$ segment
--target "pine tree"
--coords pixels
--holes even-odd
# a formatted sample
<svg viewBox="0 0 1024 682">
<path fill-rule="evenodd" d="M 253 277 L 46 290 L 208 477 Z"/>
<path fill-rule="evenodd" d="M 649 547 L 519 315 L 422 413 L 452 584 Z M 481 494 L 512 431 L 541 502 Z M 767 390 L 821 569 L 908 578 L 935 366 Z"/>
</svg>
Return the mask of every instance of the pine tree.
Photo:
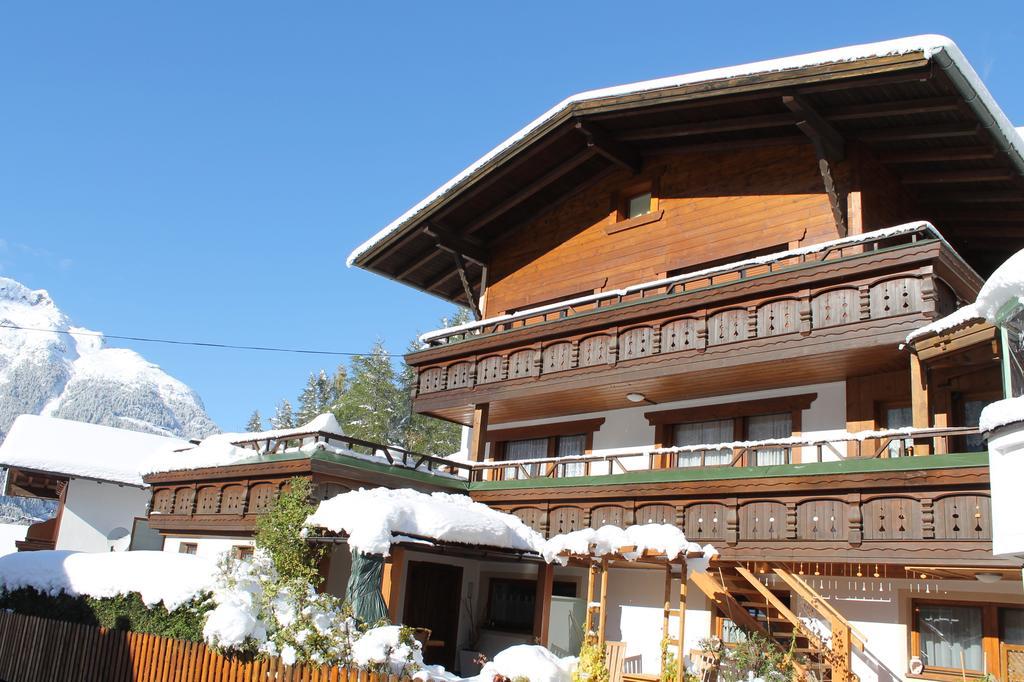
<svg viewBox="0 0 1024 682">
<path fill-rule="evenodd" d="M 347 373 L 347 369 L 344 363 L 339 363 L 334 374 L 331 378 L 330 395 L 330 411 L 334 412 L 337 416 L 341 399 L 345 393 Z"/>
<path fill-rule="evenodd" d="M 299 406 L 295 417 L 297 424 L 306 424 L 321 413 L 317 404 L 317 389 L 316 382 L 317 378 L 315 374 L 310 372 L 306 385 L 299 396 L 298 401 Z"/>
<path fill-rule="evenodd" d="M 322 368 L 315 380 L 315 401 L 319 415 L 330 410 L 335 401 L 333 390 L 333 382 Z"/>
<path fill-rule="evenodd" d="M 246 426 L 246 432 L 258 432 L 263 430 L 263 419 L 259 411 L 260 410 L 254 410 L 249 419 Z"/>
<path fill-rule="evenodd" d="M 378 339 L 369 354 L 353 357 L 344 393 L 339 402 L 338 417 L 346 434 L 362 439 L 384 444 L 394 444 L 401 441 L 401 411 L 404 401 L 394 367 L 382 341 Z"/>
<path fill-rule="evenodd" d="M 290 403 L 286 398 L 277 405 L 274 416 L 270 418 L 271 426 L 275 429 L 286 429 L 295 427 L 295 417 Z"/>
<path fill-rule="evenodd" d="M 458 451 L 461 444 L 461 426 L 456 424 L 424 415 L 413 413 L 411 403 L 416 380 L 415 369 L 404 363 L 400 377 L 402 404 L 400 411 L 402 418 L 402 444 L 408 449 L 426 454 L 445 456 Z M 469 310 L 459 307 L 453 316 L 441 318 L 441 327 L 447 327 L 459 325 L 469 321 Z M 421 348 L 417 338 L 409 343 L 407 352 L 413 352 Z"/>
</svg>

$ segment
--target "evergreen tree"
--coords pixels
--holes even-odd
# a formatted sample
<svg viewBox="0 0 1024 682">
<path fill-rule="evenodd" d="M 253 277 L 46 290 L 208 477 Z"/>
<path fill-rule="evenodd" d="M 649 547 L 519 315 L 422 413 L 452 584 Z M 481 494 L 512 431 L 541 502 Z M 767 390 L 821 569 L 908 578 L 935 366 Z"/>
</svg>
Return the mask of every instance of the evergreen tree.
<svg viewBox="0 0 1024 682">
<path fill-rule="evenodd" d="M 286 398 L 277 405 L 274 416 L 270 420 L 271 426 L 275 429 L 286 429 L 295 427 L 295 419 L 291 404 Z"/>
<path fill-rule="evenodd" d="M 345 387 L 347 375 L 347 370 L 344 363 L 339 363 L 334 374 L 331 378 L 330 395 L 330 410 L 337 415 L 339 408 L 339 404 L 343 395 L 345 394 Z"/>
<path fill-rule="evenodd" d="M 353 357 L 344 393 L 339 402 L 338 416 L 345 433 L 351 436 L 383 444 L 394 444 L 403 441 L 401 432 L 402 408 L 405 403 L 393 364 L 385 349 L 382 341 L 378 339 L 369 354 Z"/>
<path fill-rule="evenodd" d="M 319 415 L 330 410 L 335 401 L 333 389 L 334 385 L 332 380 L 322 368 L 315 380 L 315 401 Z"/>
<path fill-rule="evenodd" d="M 399 379 L 401 384 L 402 407 L 400 411 L 402 418 L 403 446 L 413 451 L 440 456 L 444 456 L 457 452 L 461 444 L 461 426 L 453 423 L 413 412 L 411 403 L 416 381 L 415 369 L 404 363 Z M 453 316 L 441 318 L 441 327 L 447 327 L 459 325 L 469 321 L 469 310 L 459 307 Z M 408 354 L 421 348 L 418 339 L 413 339 L 406 350 Z"/>
<path fill-rule="evenodd" d="M 317 378 L 315 374 L 310 373 L 306 385 L 300 394 L 298 400 L 298 409 L 295 419 L 298 424 L 306 424 L 321 413 L 317 404 L 317 387 L 316 382 Z"/>
<path fill-rule="evenodd" d="M 260 410 L 254 410 L 249 419 L 246 426 L 246 432 L 258 432 L 263 430 L 263 419 L 259 411 Z"/>
</svg>

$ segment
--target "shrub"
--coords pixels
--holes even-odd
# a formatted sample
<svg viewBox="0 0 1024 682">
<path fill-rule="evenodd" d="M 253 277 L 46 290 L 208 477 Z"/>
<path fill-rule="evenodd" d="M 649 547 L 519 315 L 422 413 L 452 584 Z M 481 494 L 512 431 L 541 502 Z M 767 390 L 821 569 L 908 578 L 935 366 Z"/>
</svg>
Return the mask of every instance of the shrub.
<svg viewBox="0 0 1024 682">
<path fill-rule="evenodd" d="M 0 594 L 0 609 L 12 609 L 16 613 L 103 627 L 118 630 L 138 632 L 192 641 L 202 641 L 202 631 L 205 614 L 213 607 L 208 595 L 203 595 L 169 612 L 161 605 L 147 607 L 136 592 L 128 595 L 101 599 L 85 596 L 74 596 L 64 593 L 54 596 L 43 594 L 31 588 L 24 588 Z"/>
</svg>

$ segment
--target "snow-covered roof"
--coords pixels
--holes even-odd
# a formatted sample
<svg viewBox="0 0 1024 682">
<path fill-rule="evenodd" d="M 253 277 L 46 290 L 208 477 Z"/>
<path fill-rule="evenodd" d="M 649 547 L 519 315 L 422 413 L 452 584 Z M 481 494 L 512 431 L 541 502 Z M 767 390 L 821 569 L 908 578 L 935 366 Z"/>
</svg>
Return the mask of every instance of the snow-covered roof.
<svg viewBox="0 0 1024 682">
<path fill-rule="evenodd" d="M 618 554 L 625 548 L 633 548 L 622 555 L 628 560 L 637 558 L 650 551 L 671 561 L 690 553 L 699 552 L 708 560 L 718 553 L 711 545 L 702 546 L 688 541 L 682 530 L 672 524 L 656 524 L 650 523 L 622 528 L 611 525 L 605 525 L 598 529 L 586 528 L 555 536 L 546 542 L 543 552 L 545 560 L 549 562 L 560 561 L 566 554 L 599 557 Z"/>
<path fill-rule="evenodd" d="M 1010 257 L 991 275 L 982 287 L 975 302 L 964 306 L 952 313 L 912 332 L 905 338 L 908 344 L 925 337 L 950 331 L 972 322 L 985 321 L 994 325 L 1000 324 L 1007 313 L 1014 307 L 1024 305 L 1024 249 Z"/>
<path fill-rule="evenodd" d="M 324 413 L 314 418 L 305 424 L 292 428 L 268 430 L 259 432 L 229 433 L 216 434 L 205 439 L 231 443 L 236 443 L 263 440 L 281 440 L 316 432 L 328 433 L 342 436 L 345 435 L 335 416 L 331 413 Z"/>
<path fill-rule="evenodd" d="M 457 189 L 495 158 L 525 140 L 532 133 L 578 103 L 743 76 L 752 76 L 834 63 L 841 63 L 888 56 L 920 52 L 929 60 L 939 59 L 940 69 L 960 75 L 961 79 L 952 78 L 971 103 L 976 99 L 990 116 L 1007 149 L 1014 149 L 1019 158 L 1024 152 L 1024 137 L 1009 121 L 957 45 L 947 37 L 939 35 L 920 35 L 898 39 L 846 47 L 645 81 L 584 92 L 570 96 L 515 133 L 356 248 L 348 255 L 347 264 L 351 267 L 359 257 L 397 233 L 412 219 L 446 195 Z"/>
<path fill-rule="evenodd" d="M 315 513 L 308 517 L 306 525 L 348 534 L 348 544 L 354 552 L 388 555 L 396 535 L 407 535 L 441 542 L 492 547 L 541 554 L 544 543 L 543 537 L 514 515 L 498 511 L 465 496 L 442 493 L 428 494 L 409 489 L 373 488 L 343 493 L 320 503 Z"/>
<path fill-rule="evenodd" d="M 156 551 L 82 553 L 50 550 L 18 553 L 0 556 L 0 592 L 31 588 L 45 594 L 87 595 L 96 598 L 105 598 L 137 592 L 145 604 L 152 606 L 161 602 L 170 610 L 213 588 L 217 571 L 216 562 L 193 555 Z"/>
<path fill-rule="evenodd" d="M 0 465 L 53 473 L 67 476 L 113 482 L 137 486 L 143 485 L 140 469 L 140 463 L 161 452 L 190 446 L 188 442 L 183 440 L 100 425 L 51 417 L 32 415 L 21 415 L 14 422 L 7 436 L 0 447 Z"/>
<path fill-rule="evenodd" d="M 514 320 L 528 319 L 569 306 L 581 306 L 603 299 L 623 297 L 645 290 L 663 287 L 695 278 L 702 278 L 744 267 L 760 265 L 831 250 L 851 245 L 930 229 L 940 239 L 945 240 L 929 221 L 917 221 L 783 251 L 727 263 L 712 267 L 691 271 L 670 277 L 639 283 L 620 289 L 608 290 L 597 293 L 559 301 L 515 312 L 472 321 L 455 326 L 423 333 L 419 338 L 420 342 L 426 344 L 438 338 Z"/>
</svg>

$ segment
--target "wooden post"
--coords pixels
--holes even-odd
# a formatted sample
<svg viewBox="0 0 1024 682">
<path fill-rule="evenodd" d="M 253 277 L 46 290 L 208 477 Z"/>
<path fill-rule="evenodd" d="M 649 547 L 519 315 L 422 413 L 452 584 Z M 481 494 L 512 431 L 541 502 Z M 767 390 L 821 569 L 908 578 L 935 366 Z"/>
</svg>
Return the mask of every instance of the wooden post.
<svg viewBox="0 0 1024 682">
<path fill-rule="evenodd" d="M 540 646 L 547 646 L 549 633 L 551 601 L 553 589 L 554 565 L 543 563 L 538 566 L 535 603 L 534 624 L 533 634 Z"/>
<path fill-rule="evenodd" d="M 678 642 L 677 655 L 677 682 L 684 682 L 684 674 L 685 670 L 684 657 L 684 645 L 685 625 L 687 594 L 687 571 L 686 558 L 681 559 L 681 567 L 679 597 L 678 626 L 677 638 Z M 671 571 L 671 564 L 669 564 L 669 571 Z"/>
<path fill-rule="evenodd" d="M 608 571 L 608 561 L 607 557 L 602 557 L 600 568 L 601 574 L 599 607 L 598 640 L 599 647 L 603 648 L 606 641 L 605 627 L 606 623 L 607 603 Z"/>
<path fill-rule="evenodd" d="M 382 594 L 387 605 L 389 618 L 394 625 L 399 623 L 399 598 L 405 570 L 405 549 L 397 546 L 392 546 L 390 556 L 385 563 L 382 581 Z"/>
<path fill-rule="evenodd" d="M 929 390 L 927 376 L 927 368 L 924 367 L 916 353 L 912 353 L 910 357 L 911 367 L 911 381 L 912 425 L 916 428 L 930 428 Z M 914 455 L 928 455 L 931 451 L 931 442 L 927 439 L 914 439 Z"/>
<path fill-rule="evenodd" d="M 489 403 L 474 404 L 469 457 L 472 462 L 479 462 L 483 461 L 486 451 L 489 410 Z"/>
</svg>

